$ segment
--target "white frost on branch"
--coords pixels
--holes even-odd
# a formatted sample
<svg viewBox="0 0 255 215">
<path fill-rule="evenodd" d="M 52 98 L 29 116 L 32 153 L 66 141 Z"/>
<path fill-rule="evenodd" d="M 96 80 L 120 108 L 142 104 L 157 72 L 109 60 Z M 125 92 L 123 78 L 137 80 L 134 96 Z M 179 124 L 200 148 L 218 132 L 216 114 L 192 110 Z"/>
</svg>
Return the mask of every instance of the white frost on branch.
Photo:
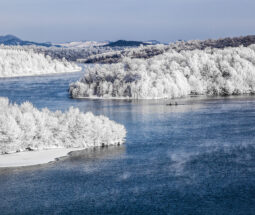
<svg viewBox="0 0 255 215">
<path fill-rule="evenodd" d="M 41 54 L 36 53 L 31 50 L 22 50 L 19 48 L 4 46 L 0 46 L 0 77 L 9 77 L 26 76 L 41 75 L 59 73 L 65 73 L 79 71 L 82 69 L 75 64 L 67 61 L 65 59 L 61 60 L 52 59 L 50 56 L 45 56 Z"/>
<path fill-rule="evenodd" d="M 69 86 L 70 93 L 73 98 L 86 97 L 117 98 L 146 99 L 174 98 L 186 96 L 192 94 L 219 95 L 231 95 L 255 93 L 255 44 L 248 47 L 244 47 L 217 49 L 208 48 L 204 50 L 197 50 L 176 52 L 172 49 L 162 54 L 149 59 L 136 59 L 124 58 L 121 63 L 109 65 L 97 65 L 93 67 L 88 67 L 84 77 Z"/>
<path fill-rule="evenodd" d="M 6 153 L 10 153 L 28 150 L 38 150 L 58 148 L 85 148 L 110 145 L 116 145 L 121 144 L 125 141 L 126 131 L 124 126 L 116 123 L 103 116 L 94 116 L 91 112 L 83 113 L 79 111 L 79 109 L 71 107 L 68 111 L 64 113 L 60 111 L 52 112 L 45 108 L 40 111 L 30 103 L 26 102 L 20 105 L 14 104 L 10 104 L 8 99 L 0 97 L 0 154 Z"/>
</svg>

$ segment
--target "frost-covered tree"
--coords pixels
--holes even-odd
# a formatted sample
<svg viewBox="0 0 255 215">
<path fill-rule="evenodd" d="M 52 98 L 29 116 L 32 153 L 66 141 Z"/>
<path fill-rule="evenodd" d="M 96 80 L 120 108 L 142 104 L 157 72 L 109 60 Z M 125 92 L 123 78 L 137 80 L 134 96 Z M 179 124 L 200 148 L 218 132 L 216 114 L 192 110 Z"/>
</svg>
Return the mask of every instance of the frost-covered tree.
<svg viewBox="0 0 255 215">
<path fill-rule="evenodd" d="M 83 113 L 79 111 L 79 109 L 71 107 L 68 111 L 64 113 L 60 111 L 52 112 L 45 108 L 46 109 L 39 110 L 30 103 L 26 102 L 20 105 L 14 104 L 10 104 L 7 98 L 0 98 L 0 154 L 6 153 L 10 153 L 28 150 L 35 150 L 57 148 L 75 148 L 73 147 L 85 148 L 109 145 L 114 145 L 121 144 L 125 141 L 126 131 L 124 126 L 116 123 L 103 116 L 95 116 L 91 113 Z"/>
<path fill-rule="evenodd" d="M 88 67 L 84 76 L 78 81 L 71 84 L 69 90 L 72 98 L 83 97 L 123 98 L 140 99 L 176 98 L 193 94 L 214 95 L 235 95 L 240 94 L 255 93 L 255 44 L 248 47 L 243 47 L 219 49 L 208 48 L 204 50 L 183 51 L 179 52 L 171 49 L 163 54 L 147 59 L 138 59 L 124 58 L 121 63 L 106 65 L 97 65 L 93 67 Z"/>
<path fill-rule="evenodd" d="M 81 68 L 76 65 L 65 60 L 66 59 L 60 60 L 53 59 L 49 56 L 45 56 L 42 54 L 38 54 L 31 50 L 23 50 L 15 47 L 4 46 L 0 46 L 0 77 L 8 77 L 23 76 L 42 75 L 44 74 L 63 73 L 79 71 Z"/>
<path fill-rule="evenodd" d="M 124 58 L 141 59 L 147 59 L 164 53 L 170 50 L 174 50 L 178 52 L 189 50 L 203 50 L 207 48 L 217 48 L 222 49 L 228 47 L 237 47 L 242 46 L 246 47 L 252 44 L 255 44 L 255 36 L 244 36 L 246 37 L 241 37 L 227 38 L 212 40 L 213 39 L 203 40 L 179 41 L 166 45 L 160 44 L 156 45 L 142 46 L 135 48 L 126 47 L 124 50 L 114 50 L 102 53 L 98 53 L 79 60 L 80 62 L 89 63 L 116 63 L 121 62 Z"/>
</svg>

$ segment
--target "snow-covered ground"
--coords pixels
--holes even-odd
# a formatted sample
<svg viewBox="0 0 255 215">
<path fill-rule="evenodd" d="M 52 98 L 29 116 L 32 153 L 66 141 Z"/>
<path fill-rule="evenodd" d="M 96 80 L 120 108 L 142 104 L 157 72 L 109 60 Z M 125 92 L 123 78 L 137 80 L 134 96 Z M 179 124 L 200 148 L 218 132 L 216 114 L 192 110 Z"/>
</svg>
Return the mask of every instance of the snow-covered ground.
<svg viewBox="0 0 255 215">
<path fill-rule="evenodd" d="M 121 144 L 125 141 L 126 131 L 124 126 L 116 123 L 103 116 L 95 116 L 91 113 L 82 113 L 77 109 L 72 107 L 66 112 L 57 111 L 53 112 L 49 111 L 47 108 L 39 110 L 30 103 L 26 102 L 20 105 L 14 104 L 10 104 L 8 98 L 0 98 L 0 154 L 11 153 L 33 150 L 39 150 L 63 148 L 86 148 L 110 145 L 116 145 Z"/>
<path fill-rule="evenodd" d="M 75 42 L 70 42 L 57 44 L 55 45 L 59 45 L 63 47 L 70 48 L 84 48 L 93 47 L 102 46 L 108 44 L 108 42 L 104 42 L 90 41 L 73 41 Z"/>
<path fill-rule="evenodd" d="M 35 53 L 31 50 L 22 50 L 19 48 L 4 46 L 0 46 L 0 77 L 9 77 L 26 76 L 41 75 L 59 73 L 65 73 L 79 71 L 82 69 L 75 64 L 69 62 L 65 60 L 59 60 L 53 59 L 49 56 L 45 56 L 42 54 Z"/>
<path fill-rule="evenodd" d="M 191 94 L 216 95 L 231 95 L 255 93 L 255 44 L 248 47 L 243 47 L 219 49 L 206 48 L 205 50 L 189 50 L 178 52 L 171 49 L 162 54 L 149 59 L 138 59 L 124 58 L 121 63 L 109 65 L 98 65 L 88 68 L 84 76 L 78 81 L 71 84 L 69 89 L 70 93 L 73 98 L 86 97 L 115 98 L 148 99 L 173 98 L 183 97 Z"/>
<path fill-rule="evenodd" d="M 18 153 L 15 153 L 0 155 L 0 168 L 5 167 L 19 167 L 36 165 L 49 163 L 50 162 L 55 161 L 56 158 L 67 156 L 69 152 L 80 150 L 82 150 L 83 149 L 75 148 L 60 148 L 58 149 L 54 149 L 35 151 L 26 151 Z"/>
</svg>

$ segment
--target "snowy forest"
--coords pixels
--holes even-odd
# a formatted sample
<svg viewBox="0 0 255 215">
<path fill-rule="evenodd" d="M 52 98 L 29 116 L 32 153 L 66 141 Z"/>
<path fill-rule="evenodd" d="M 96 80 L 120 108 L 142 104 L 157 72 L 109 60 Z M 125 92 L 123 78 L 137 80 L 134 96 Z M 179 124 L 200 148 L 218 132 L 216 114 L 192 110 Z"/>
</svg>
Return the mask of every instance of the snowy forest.
<svg viewBox="0 0 255 215">
<path fill-rule="evenodd" d="M 124 126 L 116 123 L 103 116 L 95 116 L 91 113 L 81 113 L 78 108 L 70 107 L 68 111 L 64 112 L 59 111 L 53 112 L 50 111 L 46 108 L 39 110 L 33 106 L 30 102 L 26 102 L 20 105 L 10 103 L 7 98 L 0 97 L 0 154 L 18 152 L 28 150 L 39 150 L 57 148 L 71 148 L 75 147 L 80 148 L 86 148 L 99 146 L 116 145 L 121 144 L 125 141 L 126 131 Z"/>
<path fill-rule="evenodd" d="M 26 50 L 18 48 L 15 46 L 0 46 L 0 77 L 11 77 L 22 76 L 41 75 L 59 73 L 65 73 L 79 71 L 82 69 L 76 64 L 63 59 L 61 60 L 53 59 L 49 56 L 41 53 L 36 53 L 32 50 Z"/>
<path fill-rule="evenodd" d="M 69 89 L 70 93 L 73 98 L 88 97 L 117 98 L 146 99 L 176 98 L 191 95 L 228 95 L 249 94 L 255 92 L 255 44 L 248 47 L 224 48 L 225 49 L 208 48 L 201 50 L 198 49 L 194 50 L 178 51 L 171 49 L 159 55 L 146 59 L 138 59 L 124 58 L 120 63 L 114 64 L 99 64 L 93 67 L 88 67 L 84 76 L 78 81 L 71 84 Z"/>
<path fill-rule="evenodd" d="M 116 63 L 121 62 L 123 58 L 127 57 L 132 58 L 142 58 L 147 59 L 164 53 L 170 50 L 174 50 L 178 52 L 189 50 L 203 50 L 207 48 L 217 48 L 222 49 L 228 47 L 237 47 L 242 46 L 246 47 L 250 45 L 255 43 L 255 36 L 247 36 L 243 37 L 226 38 L 213 40 L 214 39 L 202 40 L 178 41 L 168 45 L 160 44 L 155 45 L 141 46 L 137 48 L 132 48 L 128 47 L 123 50 L 119 50 L 105 51 L 100 54 L 91 55 L 83 59 L 79 59 L 79 62 L 88 63 Z"/>
</svg>

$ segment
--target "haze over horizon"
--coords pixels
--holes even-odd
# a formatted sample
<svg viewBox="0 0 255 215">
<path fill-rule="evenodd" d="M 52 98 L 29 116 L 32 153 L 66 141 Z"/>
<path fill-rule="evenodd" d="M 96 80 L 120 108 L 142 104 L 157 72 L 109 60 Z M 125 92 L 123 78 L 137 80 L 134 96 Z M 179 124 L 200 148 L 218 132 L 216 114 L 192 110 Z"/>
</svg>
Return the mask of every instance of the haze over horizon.
<svg viewBox="0 0 255 215">
<path fill-rule="evenodd" d="M 93 2 L 88 0 L 36 0 L 38 1 L 28 0 L 19 1 L 17 0 L 1 0 L 0 15 L 0 35 L 12 34 L 25 40 L 40 42 L 44 42 L 48 41 L 57 43 L 71 41 L 91 40 L 100 41 L 108 40 L 112 41 L 120 39 L 145 41 L 154 39 L 163 42 L 171 42 L 181 39 L 183 40 L 217 38 L 240 36 L 255 34 L 255 15 L 253 11 L 255 7 L 255 1 L 249 0 L 160 0 L 156 2 L 151 0 L 142 0 L 138 1 L 132 0 L 94 0 Z"/>
</svg>

